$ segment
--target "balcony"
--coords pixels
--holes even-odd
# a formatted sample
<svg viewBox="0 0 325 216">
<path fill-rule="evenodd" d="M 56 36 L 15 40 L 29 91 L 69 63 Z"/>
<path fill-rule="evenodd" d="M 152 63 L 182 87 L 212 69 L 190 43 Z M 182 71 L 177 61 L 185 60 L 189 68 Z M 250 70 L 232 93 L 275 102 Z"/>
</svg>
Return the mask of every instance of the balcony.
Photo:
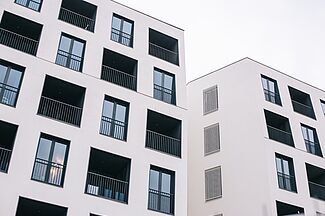
<svg viewBox="0 0 325 216">
<path fill-rule="evenodd" d="M 68 82 L 54 78 L 55 77 L 46 76 L 42 94 L 38 110 L 38 114 L 44 116 L 77 126 L 80 126 L 82 114 L 85 90 L 84 88 Z"/>
<path fill-rule="evenodd" d="M 299 90 L 293 88 L 289 86 L 289 91 L 292 103 L 293 109 L 296 112 L 314 119 L 316 119 L 312 104 L 309 94 L 307 94 Z"/>
<path fill-rule="evenodd" d="M 103 58 L 103 62 L 101 75 L 101 79 L 118 85 L 132 90 L 136 91 L 137 87 L 137 60 L 131 58 L 112 51 L 105 49 L 104 48 Z"/>
<path fill-rule="evenodd" d="M 19 197 L 18 206 L 17 205 L 16 215 L 14 216 L 66 216 L 67 214 L 68 208 L 59 206 L 57 205 L 47 203 L 26 198 L 22 197 Z"/>
<path fill-rule="evenodd" d="M 59 17 L 59 19 L 63 21 L 71 24 L 94 33 L 97 7 L 85 1 L 77 0 L 63 0 L 60 10 Z"/>
<path fill-rule="evenodd" d="M 37 158 L 36 157 L 35 161 L 34 166 L 32 179 L 51 184 L 59 186 L 63 185 L 62 179 L 64 178 L 65 166 L 65 165 Z"/>
<path fill-rule="evenodd" d="M 310 197 L 325 201 L 325 169 L 308 164 L 306 164 L 306 168 L 308 180 L 309 187 Z"/>
<path fill-rule="evenodd" d="M 91 150 L 85 190 L 85 193 L 91 195 L 95 196 L 124 203 L 128 202 L 129 183 L 130 167 L 131 160 L 123 157 L 92 148 Z"/>
<path fill-rule="evenodd" d="M 276 200 L 277 216 L 304 216 L 304 209 L 300 207 L 285 203 L 277 201 Z"/>
<path fill-rule="evenodd" d="M 181 121 L 165 115 L 149 110 L 148 111 L 147 123 L 146 142 L 146 147 L 155 150 L 169 154 L 177 157 L 181 157 Z"/>
<path fill-rule="evenodd" d="M 12 14 L 5 11 L 3 14 L 0 25 L 0 44 L 13 48 L 18 50 L 32 55 L 36 55 L 40 37 L 42 29 L 42 25 L 18 16 Z"/>
<path fill-rule="evenodd" d="M 100 129 L 100 134 L 102 134 L 108 136 L 113 137 L 120 140 L 126 140 L 126 132 L 127 126 L 126 122 L 119 121 L 108 117 L 102 116 L 101 124 Z M 114 130 L 112 129 L 113 127 L 114 129 Z"/>
<path fill-rule="evenodd" d="M 18 126 L 2 121 L 0 121 L 0 129 L 1 133 L 0 140 L 0 172 L 2 172 L 7 173 L 8 171 L 9 166 L 13 148 L 17 130 Z"/>
<path fill-rule="evenodd" d="M 149 209 L 157 211 L 168 214 L 172 214 L 174 210 L 174 194 L 162 192 L 162 191 L 151 189 L 149 187 L 149 196 L 148 207 Z"/>
<path fill-rule="evenodd" d="M 156 57 L 176 65 L 179 65 L 178 42 L 177 39 L 175 39 L 169 36 L 159 32 L 152 29 L 149 29 L 149 54 Z"/>
</svg>

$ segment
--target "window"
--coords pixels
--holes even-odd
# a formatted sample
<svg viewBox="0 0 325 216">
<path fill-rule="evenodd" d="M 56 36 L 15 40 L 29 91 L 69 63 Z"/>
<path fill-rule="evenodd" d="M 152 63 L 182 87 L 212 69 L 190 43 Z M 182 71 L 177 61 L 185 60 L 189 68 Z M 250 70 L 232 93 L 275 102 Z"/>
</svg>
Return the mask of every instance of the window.
<svg viewBox="0 0 325 216">
<path fill-rule="evenodd" d="M 296 185 L 294 170 L 293 161 L 291 158 L 278 154 L 276 154 L 276 166 L 277 170 L 278 182 L 279 188 L 290 191 L 295 192 L 297 192 Z"/>
<path fill-rule="evenodd" d="M 57 55 L 56 60 L 56 64 L 64 66 L 73 70 L 81 72 L 82 70 L 85 46 L 85 41 L 82 40 L 68 35 L 66 34 L 62 34 L 61 37 Z"/>
<path fill-rule="evenodd" d="M 222 197 L 222 187 L 221 170 L 221 166 L 213 168 L 205 171 L 205 200 L 207 201 L 215 199 Z"/>
<path fill-rule="evenodd" d="M 63 186 L 64 179 L 67 160 L 68 155 L 69 141 L 63 140 L 63 139 L 44 134 L 41 134 L 38 147 L 36 156 L 33 170 L 32 179 L 35 180 L 47 183 L 58 186 Z"/>
<path fill-rule="evenodd" d="M 265 99 L 266 100 L 273 103 L 280 105 L 281 105 L 281 101 L 277 84 L 276 80 L 274 80 L 263 75 L 262 76 L 262 83 L 264 91 Z"/>
<path fill-rule="evenodd" d="M 317 134 L 315 129 L 305 125 L 301 124 L 301 127 L 305 143 L 307 151 L 308 152 L 312 154 L 317 155 L 322 157 L 322 153 L 321 148 L 319 143 Z"/>
<path fill-rule="evenodd" d="M 151 166 L 150 168 L 149 179 L 149 192 L 148 209 L 157 211 L 168 214 L 173 214 L 174 212 L 174 195 L 175 185 L 175 173 L 172 171 L 161 168 L 155 166 Z"/>
<path fill-rule="evenodd" d="M 18 4 L 39 12 L 41 8 L 42 0 L 15 0 L 15 4 L 16 3 Z"/>
<path fill-rule="evenodd" d="M 215 86 L 210 88 L 209 88 L 203 91 L 203 114 L 205 115 L 217 110 L 218 108 L 218 99 L 217 86 Z"/>
<path fill-rule="evenodd" d="M 204 128 L 204 151 L 205 155 L 211 154 L 220 150 L 220 139 L 219 124 L 215 124 Z"/>
<path fill-rule="evenodd" d="M 277 216 L 304 216 L 304 209 L 298 206 L 293 205 L 277 201 L 276 200 Z"/>
<path fill-rule="evenodd" d="M 113 14 L 112 23 L 111 36 L 111 40 L 122 44 L 129 47 L 133 47 L 133 26 L 134 22 L 116 14 Z"/>
<path fill-rule="evenodd" d="M 126 141 L 127 135 L 128 112 L 129 107 L 129 103 L 120 100 L 112 97 L 106 96 L 104 101 L 102 117 L 100 129 L 100 133 L 117 139 Z"/>
<path fill-rule="evenodd" d="M 10 162 L 11 157 L 14 145 L 16 134 L 18 126 L 7 122 L 1 121 L 0 122 L 0 134 L 1 132 L 0 141 L 0 172 L 2 172 L 7 173 L 9 168 Z"/>
<path fill-rule="evenodd" d="M 324 167 L 319 167 L 309 164 L 306 163 L 306 169 L 308 182 L 310 197 L 320 200 L 325 201 L 325 171 Z"/>
<path fill-rule="evenodd" d="M 321 105 L 321 106 L 324 116 L 325 114 L 325 101 L 321 100 L 320 99 Z"/>
<path fill-rule="evenodd" d="M 307 116 L 311 118 L 316 119 L 312 104 L 312 102 L 309 94 L 306 93 L 296 89 L 289 86 L 289 91 L 293 108 L 294 111 L 303 115 Z"/>
<path fill-rule="evenodd" d="M 23 74 L 24 68 L 2 60 L 0 60 L 0 102 L 7 105 L 11 106 L 15 106 L 18 96 L 23 76 Z"/>
<path fill-rule="evenodd" d="M 154 98 L 172 104 L 176 104 L 175 84 L 175 79 L 174 75 L 168 73 L 159 69 L 155 68 L 154 69 Z"/>
</svg>

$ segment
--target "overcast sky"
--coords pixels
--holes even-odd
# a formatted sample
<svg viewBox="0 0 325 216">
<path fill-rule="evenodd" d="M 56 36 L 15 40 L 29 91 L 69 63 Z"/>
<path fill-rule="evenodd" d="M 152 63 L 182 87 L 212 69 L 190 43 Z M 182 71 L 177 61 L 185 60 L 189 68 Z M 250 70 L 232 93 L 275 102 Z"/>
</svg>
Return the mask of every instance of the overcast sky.
<svg viewBox="0 0 325 216">
<path fill-rule="evenodd" d="M 187 79 L 188 81 L 245 57 L 249 57 L 325 90 L 325 0 L 202 0 L 198 1 L 190 0 L 115 0 L 121 3 L 177 26 L 185 30 L 185 39 Z"/>
</svg>

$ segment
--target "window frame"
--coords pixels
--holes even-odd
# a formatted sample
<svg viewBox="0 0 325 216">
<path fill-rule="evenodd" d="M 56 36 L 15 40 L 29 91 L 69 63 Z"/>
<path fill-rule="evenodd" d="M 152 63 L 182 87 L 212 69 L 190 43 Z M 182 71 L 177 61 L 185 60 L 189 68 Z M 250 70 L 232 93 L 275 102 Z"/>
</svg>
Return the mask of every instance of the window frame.
<svg viewBox="0 0 325 216">
<path fill-rule="evenodd" d="M 294 162 L 292 158 L 286 156 L 281 154 L 275 153 L 275 161 L 276 167 L 275 165 L 277 176 L 277 182 L 279 189 L 295 193 L 298 193 L 297 188 L 297 184 L 295 175 Z M 284 167 L 284 162 L 285 160 L 288 164 L 288 168 L 289 174 L 284 173 L 283 171 L 285 166 Z M 278 165 L 278 160 L 279 158 L 282 172 L 280 172 Z M 289 177 L 289 182 L 290 180 L 289 188 L 286 181 L 287 179 L 284 177 Z M 279 176 L 281 176 L 282 180 L 283 187 L 280 186 L 280 180 Z"/>
<path fill-rule="evenodd" d="M 282 103 L 280 93 L 278 87 L 278 85 L 276 80 L 266 76 L 262 74 L 261 75 L 261 81 L 264 94 L 264 96 L 265 100 L 274 104 L 276 104 L 280 106 L 282 106 Z M 270 82 L 272 82 L 274 86 L 274 91 L 271 91 L 270 88 Z M 265 88 L 263 80 L 266 80 L 266 88 Z M 274 99 L 274 101 L 271 100 L 272 96 Z M 278 103 L 277 100 L 277 96 L 278 98 Z"/>
<path fill-rule="evenodd" d="M 306 150 L 307 152 L 317 156 L 323 157 L 321 145 L 320 145 L 316 129 L 311 127 L 304 124 L 301 124 L 302 135 L 305 143 Z M 310 146 L 314 146 L 314 152 L 313 152 L 310 150 Z M 310 133 L 308 132 L 312 132 L 313 140 L 310 137 Z M 317 154 L 317 148 L 319 148 L 320 155 Z M 305 135 L 304 130 L 306 130 L 306 138 Z M 310 145 L 309 147 L 306 146 L 309 145 Z"/>
<path fill-rule="evenodd" d="M 205 197 L 205 202 L 208 202 L 217 199 L 222 198 L 223 194 L 222 182 L 222 173 L 221 166 L 215 166 L 217 167 L 213 167 L 206 170 L 204 170 L 204 182 L 205 194 L 204 199 Z M 208 188 L 209 188 L 207 184 L 208 180 L 208 173 L 214 171 L 221 173 L 220 174 L 220 180 L 219 178 L 220 184 L 220 195 L 216 194 L 216 196 L 210 197 L 208 197 Z"/>
<path fill-rule="evenodd" d="M 115 13 L 114 12 L 112 16 L 111 27 L 111 38 L 109 38 L 113 41 L 128 47 L 133 48 L 134 40 L 134 21 L 131 20 Z M 123 31 L 124 25 L 124 23 L 128 23 L 131 24 L 131 32 L 130 34 L 126 32 Z M 120 20 L 120 24 L 119 29 L 117 29 L 113 27 L 113 22 L 114 18 L 115 18 Z M 125 38 L 127 38 L 123 35 L 127 35 L 130 37 L 126 39 L 130 40 L 128 45 L 122 42 L 124 37 Z M 116 40 L 113 39 L 113 34 L 117 36 L 119 38 Z"/>
<path fill-rule="evenodd" d="M 19 5 L 23 6 L 34 11 L 39 12 L 41 11 L 41 7 L 42 7 L 43 0 L 40 0 L 40 2 L 36 2 L 35 0 L 26 0 L 26 4 L 25 5 L 22 3 L 17 2 L 20 0 L 15 0 L 15 3 Z M 36 10 L 30 7 L 30 3 L 32 2 L 36 4 L 38 4 L 38 9 Z"/>
<path fill-rule="evenodd" d="M 218 95 L 219 93 L 218 89 L 218 85 L 215 85 L 213 86 L 203 90 L 203 115 L 207 115 L 213 112 L 218 111 L 219 107 L 219 99 Z M 210 110 L 207 110 L 208 98 L 208 93 L 212 92 L 213 91 L 215 90 L 216 92 L 215 99 L 216 101 L 215 108 Z"/>
<path fill-rule="evenodd" d="M 219 152 L 220 152 L 221 148 L 220 137 L 220 125 L 219 123 L 215 123 L 215 124 L 210 125 L 206 127 L 204 127 L 204 156 L 209 156 L 207 155 L 213 154 Z M 217 148 L 215 150 L 207 152 L 207 145 L 206 134 L 207 130 L 208 130 L 215 127 L 217 127 L 217 136 L 218 134 L 217 139 Z"/>
<path fill-rule="evenodd" d="M 153 97 L 158 100 L 162 101 L 169 104 L 176 105 L 176 82 L 175 75 L 167 72 L 163 70 L 156 67 L 154 67 L 153 74 Z M 172 81 L 172 85 L 171 89 L 169 89 L 164 86 L 165 84 L 165 77 L 167 76 L 171 77 Z M 162 85 L 156 84 L 155 81 L 155 75 L 156 73 L 160 73 L 162 82 Z M 171 97 L 170 102 L 164 100 L 164 96 L 167 94 L 168 96 L 168 92 L 166 92 L 166 90 L 171 92 Z M 158 91 L 160 92 L 161 99 L 157 98 L 159 97 L 154 97 L 156 96 L 155 92 Z M 155 87 L 155 86 L 159 87 L 158 89 L 156 88 Z"/>
</svg>

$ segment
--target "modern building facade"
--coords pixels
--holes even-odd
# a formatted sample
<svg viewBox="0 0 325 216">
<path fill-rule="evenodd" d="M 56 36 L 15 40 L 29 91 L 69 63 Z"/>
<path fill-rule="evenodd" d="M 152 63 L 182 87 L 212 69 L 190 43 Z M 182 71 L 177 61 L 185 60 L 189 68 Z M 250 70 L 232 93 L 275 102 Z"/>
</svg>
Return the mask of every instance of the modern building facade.
<svg viewBox="0 0 325 216">
<path fill-rule="evenodd" d="M 188 194 L 188 216 L 195 216 L 202 215 L 209 216 L 229 216 L 239 215 L 260 216 L 291 215 L 324 216 L 325 212 L 325 139 L 325 92 L 248 58 L 239 61 L 192 81 L 188 83 L 189 117 Z"/>
<path fill-rule="evenodd" d="M 0 5 L 0 190 L 0 215 L 13 216 L 61 216 L 88 215 L 99 216 L 118 215 L 122 216 L 133 215 L 187 215 L 187 144 L 186 89 L 184 55 L 184 31 L 113 1 L 91 0 L 84 1 L 78 0 L 45 1 L 39 0 L 1 0 Z"/>
</svg>

